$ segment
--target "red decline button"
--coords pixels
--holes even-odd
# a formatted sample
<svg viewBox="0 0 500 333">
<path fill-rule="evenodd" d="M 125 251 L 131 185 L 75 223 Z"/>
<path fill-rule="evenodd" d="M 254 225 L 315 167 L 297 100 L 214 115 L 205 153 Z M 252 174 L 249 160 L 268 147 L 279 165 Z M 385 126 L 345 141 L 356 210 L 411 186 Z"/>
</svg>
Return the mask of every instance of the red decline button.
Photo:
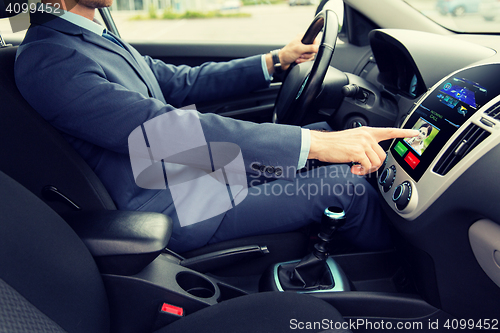
<svg viewBox="0 0 500 333">
<path fill-rule="evenodd" d="M 420 161 L 412 152 L 410 152 L 406 155 L 405 159 L 406 163 L 408 163 L 412 169 L 415 169 Z"/>
<path fill-rule="evenodd" d="M 404 159 L 410 166 L 413 169 L 417 168 L 416 167 L 420 162 L 420 160 L 411 152 L 409 152 Z"/>
<path fill-rule="evenodd" d="M 161 308 L 161 312 L 164 312 L 172 314 L 179 316 L 183 316 L 183 308 L 175 306 L 165 303 L 164 302 Z"/>
</svg>

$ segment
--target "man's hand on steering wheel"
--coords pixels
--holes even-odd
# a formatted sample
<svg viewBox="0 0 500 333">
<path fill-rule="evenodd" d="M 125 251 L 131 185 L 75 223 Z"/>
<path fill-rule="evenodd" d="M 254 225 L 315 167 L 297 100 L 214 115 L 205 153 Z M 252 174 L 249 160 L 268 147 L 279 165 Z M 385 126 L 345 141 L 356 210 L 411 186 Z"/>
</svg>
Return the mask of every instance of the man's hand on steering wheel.
<svg viewBox="0 0 500 333">
<path fill-rule="evenodd" d="M 309 61 L 314 59 L 315 55 L 318 51 L 319 40 L 315 40 L 314 44 L 303 44 L 302 41 L 303 33 L 301 36 L 300 34 L 295 38 L 288 44 L 278 51 L 279 57 L 281 65 L 282 70 L 287 70 L 291 64 L 295 62 L 298 64 L 304 62 Z M 271 53 L 267 53 L 266 56 L 266 62 L 268 70 L 271 75 L 275 73 L 274 64 Z"/>
<path fill-rule="evenodd" d="M 282 84 L 276 100 L 273 112 L 272 123 L 278 123 L 296 125 L 302 125 L 302 121 L 320 92 L 323 81 L 330 66 L 334 51 L 337 38 L 339 25 L 336 14 L 330 10 L 325 10 L 318 13 L 301 39 L 297 38 L 281 50 L 280 60 L 285 61 L 281 69 L 287 69 L 287 74 Z M 276 51 L 271 51 L 271 58 L 276 66 L 277 60 Z M 316 52 L 313 62 L 304 61 L 311 58 L 311 52 Z M 323 31 L 319 45 L 316 40 L 321 31 Z M 296 62 L 296 66 L 290 65 Z"/>
</svg>

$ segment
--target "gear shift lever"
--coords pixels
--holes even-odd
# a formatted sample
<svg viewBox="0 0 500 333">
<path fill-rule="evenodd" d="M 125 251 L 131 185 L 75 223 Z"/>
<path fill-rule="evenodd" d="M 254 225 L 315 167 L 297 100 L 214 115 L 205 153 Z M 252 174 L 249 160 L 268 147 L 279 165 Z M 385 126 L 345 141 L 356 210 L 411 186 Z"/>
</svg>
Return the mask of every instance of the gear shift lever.
<svg viewBox="0 0 500 333">
<path fill-rule="evenodd" d="M 325 209 L 321 222 L 321 230 L 317 237 L 321 240 L 314 245 L 314 249 L 313 254 L 318 258 L 325 261 L 328 254 L 328 246 L 331 241 L 336 230 L 345 224 L 345 213 L 343 209 L 335 206 L 332 206 Z"/>
<path fill-rule="evenodd" d="M 321 230 L 318 235 L 320 241 L 314 245 L 314 251 L 297 263 L 293 263 L 281 266 L 278 273 L 281 284 L 287 290 L 318 290 L 331 288 L 334 283 L 331 278 L 331 274 L 327 268 L 326 261 L 328 257 L 328 246 L 336 230 L 345 224 L 345 212 L 341 208 L 332 206 L 325 209 L 321 222 Z"/>
</svg>

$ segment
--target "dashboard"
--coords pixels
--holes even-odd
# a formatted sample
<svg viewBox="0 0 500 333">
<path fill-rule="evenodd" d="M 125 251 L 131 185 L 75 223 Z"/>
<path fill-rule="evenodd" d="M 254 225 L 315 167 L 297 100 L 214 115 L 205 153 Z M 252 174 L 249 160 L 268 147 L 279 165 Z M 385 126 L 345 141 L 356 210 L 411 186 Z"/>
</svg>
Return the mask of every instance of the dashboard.
<svg viewBox="0 0 500 333">
<path fill-rule="evenodd" d="M 387 159 L 377 175 L 377 185 L 384 208 L 392 224 L 403 237 L 400 245 L 409 253 L 409 265 L 417 278 L 417 287 L 428 302 L 462 318 L 498 317 L 500 305 L 500 207 L 497 203 L 500 193 L 500 64 L 500 42 L 496 36 L 482 39 L 480 44 L 468 40 L 470 36 L 444 36 L 415 31 L 392 29 L 381 29 L 370 32 L 370 47 L 377 66 L 365 77 L 398 103 L 398 126 L 420 131 L 419 137 L 395 139 L 388 147 Z"/>
<path fill-rule="evenodd" d="M 414 138 L 397 139 L 391 144 L 387 166 L 379 177 L 379 186 L 385 200 L 402 216 L 410 220 L 415 219 L 426 209 L 474 162 L 497 144 L 496 127 L 500 103 L 500 86 L 496 81 L 500 74 L 500 64 L 494 63 L 474 66 L 458 71 L 444 78 L 425 94 L 410 112 L 402 128 L 419 129 L 420 135 Z"/>
<path fill-rule="evenodd" d="M 378 181 L 379 190 L 387 205 L 400 216 L 409 221 L 417 219 L 474 163 L 500 142 L 500 138 L 497 134 L 500 109 L 500 86 L 498 79 L 500 72 L 500 61 L 494 48 L 473 43 L 453 37 L 408 30 L 388 29 L 378 29 L 370 33 L 370 46 L 377 64 L 377 82 L 383 89 L 404 101 L 411 103 L 411 107 L 401 116 L 405 119 L 400 127 L 419 130 L 419 137 L 396 139 L 390 146 L 385 166 L 380 173 Z"/>
</svg>

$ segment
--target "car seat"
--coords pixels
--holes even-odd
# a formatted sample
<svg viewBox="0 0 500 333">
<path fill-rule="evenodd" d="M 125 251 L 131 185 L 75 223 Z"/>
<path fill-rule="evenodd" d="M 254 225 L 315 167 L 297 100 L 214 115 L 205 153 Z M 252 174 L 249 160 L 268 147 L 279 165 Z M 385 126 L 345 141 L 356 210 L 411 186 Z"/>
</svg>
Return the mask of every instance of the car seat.
<svg viewBox="0 0 500 333">
<path fill-rule="evenodd" d="M 114 304 L 109 304 L 103 280 L 89 251 L 68 224 L 49 207 L 11 178 L 0 171 L 0 332 L 91 332 L 96 333 L 113 331 L 110 314 Z M 339 325 L 344 322 L 337 310 L 326 302 L 311 296 L 286 292 L 272 292 L 242 296 L 210 306 L 181 318 L 157 331 L 166 333 L 191 332 L 219 333 L 224 332 L 240 333 L 247 332 L 293 332 L 292 322 L 320 322 L 325 319 Z M 348 330 L 338 329 L 323 332 L 351 332 Z M 318 327 L 308 332 L 321 332 L 322 328 Z M 138 311 L 131 307 L 128 311 Z"/>
</svg>

